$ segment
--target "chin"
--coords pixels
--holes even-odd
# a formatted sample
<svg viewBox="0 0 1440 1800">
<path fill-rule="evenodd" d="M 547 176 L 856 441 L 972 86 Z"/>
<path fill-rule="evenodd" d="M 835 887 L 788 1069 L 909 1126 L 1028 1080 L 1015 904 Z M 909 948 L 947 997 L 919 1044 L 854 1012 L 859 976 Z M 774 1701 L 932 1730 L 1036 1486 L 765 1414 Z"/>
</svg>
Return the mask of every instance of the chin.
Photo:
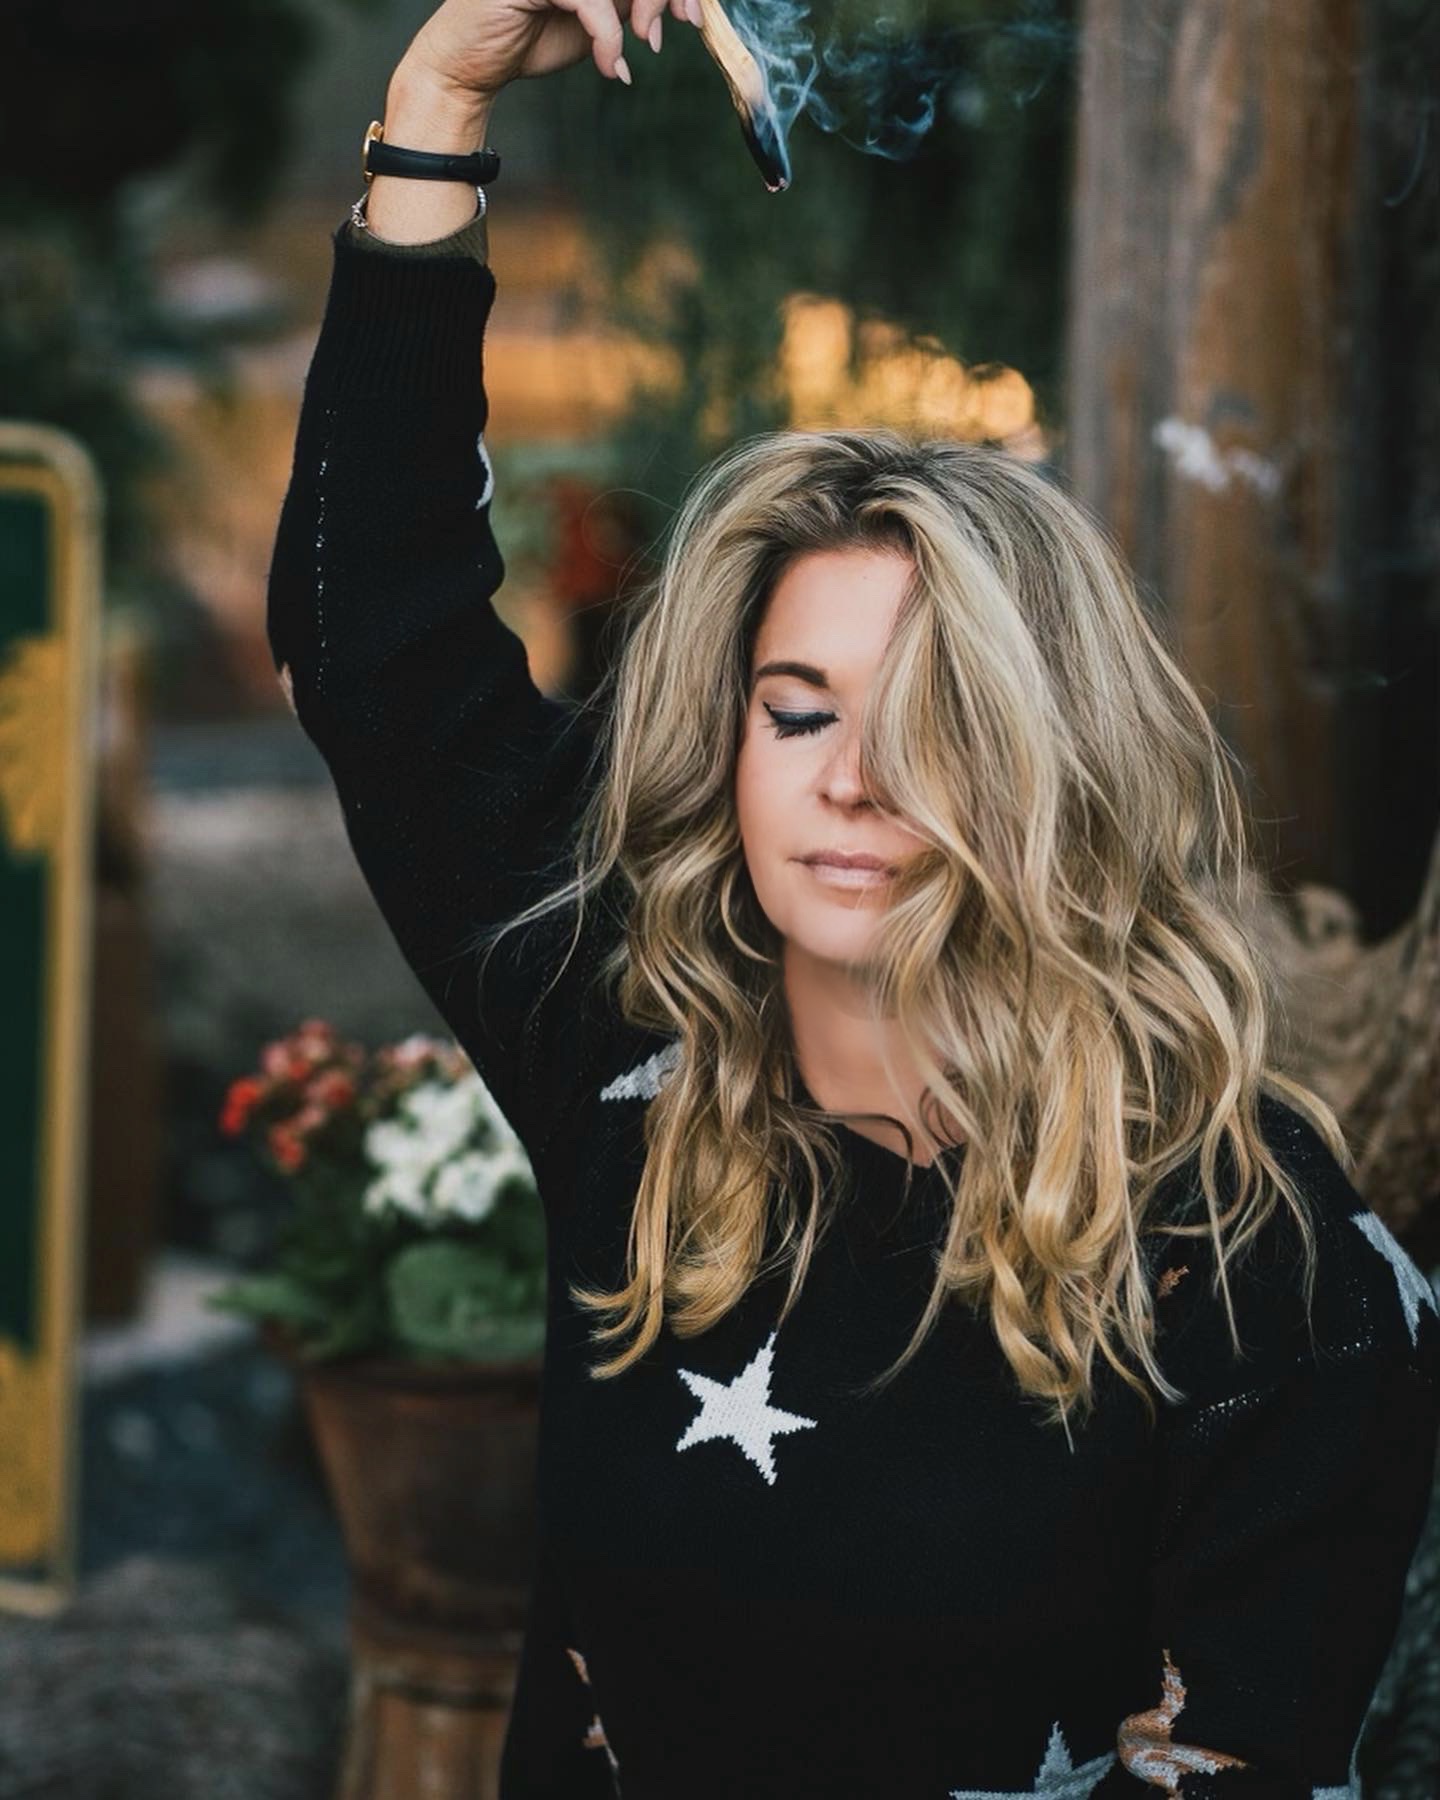
<svg viewBox="0 0 1440 1800">
<path fill-rule="evenodd" d="M 814 879 L 797 864 L 788 865 L 782 878 L 763 892 L 756 889 L 761 908 L 781 939 L 796 953 L 812 961 L 835 964 L 862 963 L 868 955 L 883 902 L 883 892 L 875 890 L 796 892 L 796 877 L 809 889 Z"/>
<path fill-rule="evenodd" d="M 856 919 L 798 924 L 783 934 L 794 950 L 814 961 L 838 964 L 863 962 L 869 952 L 873 937 L 873 926 L 871 920 L 861 917 Z"/>
</svg>

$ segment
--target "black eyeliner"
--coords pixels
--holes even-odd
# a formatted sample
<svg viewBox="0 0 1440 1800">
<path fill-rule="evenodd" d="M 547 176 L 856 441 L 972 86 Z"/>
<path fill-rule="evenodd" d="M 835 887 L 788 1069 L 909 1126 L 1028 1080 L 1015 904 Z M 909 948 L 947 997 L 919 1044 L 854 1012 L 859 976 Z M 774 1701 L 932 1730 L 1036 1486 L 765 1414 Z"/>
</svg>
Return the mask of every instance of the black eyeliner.
<svg viewBox="0 0 1440 1800">
<path fill-rule="evenodd" d="M 762 702 L 773 723 L 777 738 L 782 739 L 798 735 L 809 735 L 813 734 L 835 719 L 835 715 L 831 713 L 793 714 L 778 712 L 767 703 Z"/>
</svg>

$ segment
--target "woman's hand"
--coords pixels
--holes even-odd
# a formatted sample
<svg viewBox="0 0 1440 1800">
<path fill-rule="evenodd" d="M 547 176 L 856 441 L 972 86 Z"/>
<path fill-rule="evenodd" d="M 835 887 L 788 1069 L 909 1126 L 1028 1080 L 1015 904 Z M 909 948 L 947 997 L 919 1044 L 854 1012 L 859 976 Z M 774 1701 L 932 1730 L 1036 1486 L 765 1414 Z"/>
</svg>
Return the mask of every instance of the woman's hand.
<svg viewBox="0 0 1440 1800">
<path fill-rule="evenodd" d="M 414 37 L 402 61 L 414 75 L 458 99 L 487 103 L 512 80 L 541 75 L 570 66 L 590 53 L 601 75 L 629 80 L 623 54 L 623 21 L 658 53 L 661 45 L 663 15 L 668 11 L 676 20 L 700 23 L 697 0 L 644 0 L 445 0 Z"/>
<path fill-rule="evenodd" d="M 413 38 L 390 78 L 383 123 L 386 141 L 425 151 L 468 153 L 484 142 L 493 99 L 510 81 L 567 67 L 590 53 L 602 75 L 630 79 L 623 57 L 623 18 L 658 51 L 664 13 L 701 23 L 699 0 L 444 0 Z M 379 239 L 400 245 L 436 241 L 468 223 L 475 213 L 475 190 L 467 183 L 376 175 L 369 186 L 366 210 L 368 226 Z"/>
</svg>

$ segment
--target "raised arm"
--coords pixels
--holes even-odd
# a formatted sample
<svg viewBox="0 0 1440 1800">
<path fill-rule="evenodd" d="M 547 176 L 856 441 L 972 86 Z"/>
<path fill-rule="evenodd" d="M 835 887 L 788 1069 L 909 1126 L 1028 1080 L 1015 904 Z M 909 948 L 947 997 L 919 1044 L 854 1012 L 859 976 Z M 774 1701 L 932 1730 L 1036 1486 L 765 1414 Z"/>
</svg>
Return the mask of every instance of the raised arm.
<svg viewBox="0 0 1440 1800">
<path fill-rule="evenodd" d="M 494 479 L 486 447 L 482 339 L 496 291 L 473 187 L 377 177 L 368 201 L 376 234 L 368 240 L 347 220 L 335 231 L 332 282 L 301 405 L 292 475 L 280 518 L 268 589 L 268 626 L 273 656 L 300 723 L 328 761 L 358 863 L 406 958 L 533 1154 L 542 1142 L 562 1075 L 546 1058 L 568 1041 L 546 1021 L 570 1019 L 602 946 L 587 940 L 537 1016 L 530 1015 L 569 939 L 568 916 L 543 933 L 509 938 L 492 957 L 481 988 L 477 942 L 565 875 L 570 836 L 593 775 L 594 723 L 582 710 L 542 694 L 532 679 L 523 643 L 491 605 L 505 571 L 489 522 Z M 422 149 L 482 143 L 488 102 L 466 118 L 428 91 L 392 81 L 386 137 Z M 448 220 L 446 238 L 412 242 Z"/>
</svg>

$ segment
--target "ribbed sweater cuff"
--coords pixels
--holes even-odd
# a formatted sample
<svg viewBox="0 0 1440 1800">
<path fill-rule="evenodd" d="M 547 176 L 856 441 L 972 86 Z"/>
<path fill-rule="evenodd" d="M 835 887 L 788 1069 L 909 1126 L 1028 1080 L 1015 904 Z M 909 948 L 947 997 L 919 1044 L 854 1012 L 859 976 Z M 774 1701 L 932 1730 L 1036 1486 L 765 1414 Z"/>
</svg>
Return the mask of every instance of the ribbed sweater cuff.
<svg viewBox="0 0 1440 1800">
<path fill-rule="evenodd" d="M 478 212 L 466 224 L 439 238 L 412 243 L 402 243 L 382 238 L 368 228 L 358 228 L 352 220 L 342 221 L 339 231 L 347 243 L 356 248 L 391 257 L 413 258 L 468 254 L 483 262 L 488 262 L 488 219 L 486 214 Z"/>
<path fill-rule="evenodd" d="M 482 337 L 497 288 L 492 270 L 472 254 L 414 257 L 384 255 L 349 242 L 348 219 L 334 231 L 331 285 L 308 380 L 336 395 L 406 393 L 457 394 L 480 382 Z"/>
</svg>

